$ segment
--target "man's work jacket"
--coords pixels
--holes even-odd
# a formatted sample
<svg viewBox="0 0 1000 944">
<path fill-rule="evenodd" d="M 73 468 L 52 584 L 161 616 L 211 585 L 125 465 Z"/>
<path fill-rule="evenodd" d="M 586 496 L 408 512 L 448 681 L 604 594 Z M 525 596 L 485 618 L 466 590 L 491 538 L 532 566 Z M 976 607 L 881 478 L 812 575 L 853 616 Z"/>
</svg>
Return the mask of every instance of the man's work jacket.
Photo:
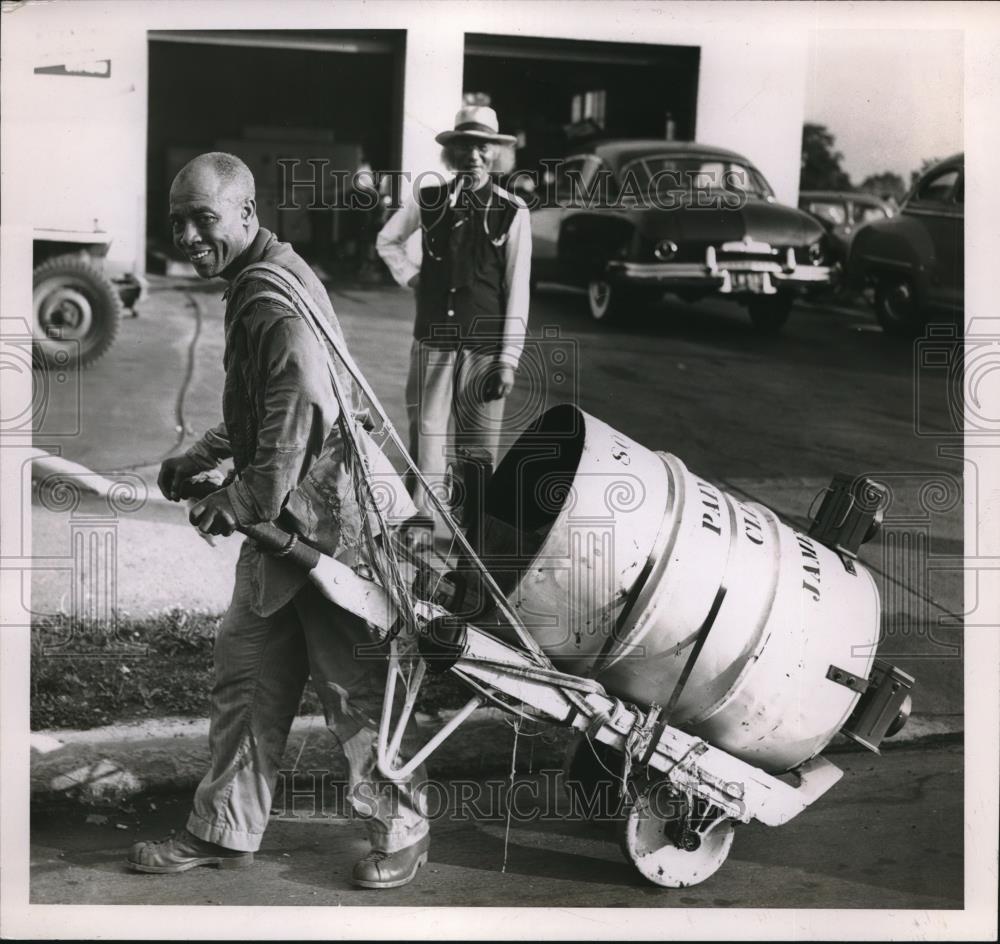
<svg viewBox="0 0 1000 944">
<path fill-rule="evenodd" d="M 222 274 L 232 284 L 226 293 L 223 422 L 207 433 L 186 452 L 200 468 L 208 470 L 231 456 L 235 470 L 226 488 L 240 526 L 273 521 L 326 553 L 343 558 L 359 553 L 363 529 L 352 460 L 340 426 L 341 412 L 331 376 L 333 363 L 342 389 L 350 398 L 353 388 L 348 374 L 312 331 L 307 320 L 290 299 L 287 306 L 272 299 L 253 300 L 262 291 L 275 291 L 251 273 L 240 279 L 241 273 L 254 262 L 266 262 L 284 269 L 304 287 L 342 344 L 344 337 L 325 289 L 308 265 L 291 248 L 262 227 L 246 251 Z M 307 579 L 305 572 L 285 561 L 259 552 L 249 541 L 242 552 L 252 558 L 253 609 L 266 617 L 288 602 Z M 394 474 L 373 442 L 361 431 L 369 458 L 380 476 Z M 392 485 L 399 496 L 406 495 L 401 481 Z M 409 512 L 408 501 L 401 502 L 400 516 Z"/>
</svg>

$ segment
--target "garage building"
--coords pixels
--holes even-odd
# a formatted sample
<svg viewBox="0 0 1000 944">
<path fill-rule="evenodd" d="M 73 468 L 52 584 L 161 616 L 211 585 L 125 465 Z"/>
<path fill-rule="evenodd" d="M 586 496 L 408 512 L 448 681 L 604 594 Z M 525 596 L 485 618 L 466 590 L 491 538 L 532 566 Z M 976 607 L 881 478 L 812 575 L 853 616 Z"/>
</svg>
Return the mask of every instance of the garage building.
<svg viewBox="0 0 1000 944">
<path fill-rule="evenodd" d="M 690 24 L 675 16 L 650 14 L 639 23 L 620 17 L 612 5 L 505 5 L 502 19 L 490 5 L 441 8 L 462 11 L 459 17 L 427 17 L 424 5 L 286 4 L 279 11 L 253 7 L 254 22 L 235 22 L 240 5 L 214 7 L 229 14 L 219 28 L 191 5 L 112 5 L 114 24 L 93 18 L 71 25 L 52 8 L 33 8 L 35 29 L 23 52 L 31 73 L 21 104 L 37 129 L 31 148 L 54 185 L 36 200 L 34 227 L 99 229 L 110 234 L 109 267 L 142 273 L 155 251 L 169 252 L 164 213 L 171 174 L 192 154 L 207 149 L 227 149 L 243 156 L 258 176 L 261 220 L 317 259 L 333 253 L 352 236 L 352 220 L 341 211 L 280 210 L 280 179 L 272 173 L 277 157 L 318 158 L 351 173 L 365 160 L 375 169 L 400 169 L 411 173 L 442 168 L 434 133 L 449 127 L 462 100 L 489 101 L 499 113 L 503 130 L 518 134 L 517 166 L 533 168 L 542 157 L 559 157 L 571 150 L 574 129 L 592 123 L 609 135 L 694 139 L 744 152 L 763 170 L 782 201 L 795 202 L 805 90 L 806 36 L 785 32 L 775 39 L 762 30 L 749 42 L 744 28 Z"/>
</svg>

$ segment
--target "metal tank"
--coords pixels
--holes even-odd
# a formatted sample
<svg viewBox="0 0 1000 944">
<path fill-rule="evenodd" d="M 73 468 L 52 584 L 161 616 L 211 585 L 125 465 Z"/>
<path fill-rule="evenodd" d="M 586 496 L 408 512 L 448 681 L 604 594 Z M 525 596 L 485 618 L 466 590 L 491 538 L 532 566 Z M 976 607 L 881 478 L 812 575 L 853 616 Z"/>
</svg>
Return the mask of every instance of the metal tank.
<svg viewBox="0 0 1000 944">
<path fill-rule="evenodd" d="M 849 718 L 872 668 L 879 633 L 880 603 L 875 583 L 861 564 L 788 527 L 763 505 L 741 501 L 691 473 L 676 456 L 651 451 L 577 408 L 568 405 L 551 408 L 515 443 L 497 469 L 487 490 L 481 543 L 483 559 L 536 640 L 560 670 L 597 678 L 611 695 L 641 705 L 660 705 L 671 723 L 748 762 L 771 772 L 790 770 L 821 751 Z"/>
</svg>

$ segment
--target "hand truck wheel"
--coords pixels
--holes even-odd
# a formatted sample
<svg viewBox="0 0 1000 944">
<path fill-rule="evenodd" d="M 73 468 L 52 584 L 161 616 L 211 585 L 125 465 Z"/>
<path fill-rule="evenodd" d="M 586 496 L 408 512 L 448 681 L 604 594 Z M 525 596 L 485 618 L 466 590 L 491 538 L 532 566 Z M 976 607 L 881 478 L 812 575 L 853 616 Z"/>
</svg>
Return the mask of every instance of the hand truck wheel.
<svg viewBox="0 0 1000 944">
<path fill-rule="evenodd" d="M 717 807 L 679 791 L 665 780 L 636 784 L 626 808 L 620 832 L 620 845 L 625 856 L 647 880 L 659 886 L 678 888 L 696 885 L 706 880 L 720 868 L 729 854 L 734 834 L 733 822 Z"/>
</svg>

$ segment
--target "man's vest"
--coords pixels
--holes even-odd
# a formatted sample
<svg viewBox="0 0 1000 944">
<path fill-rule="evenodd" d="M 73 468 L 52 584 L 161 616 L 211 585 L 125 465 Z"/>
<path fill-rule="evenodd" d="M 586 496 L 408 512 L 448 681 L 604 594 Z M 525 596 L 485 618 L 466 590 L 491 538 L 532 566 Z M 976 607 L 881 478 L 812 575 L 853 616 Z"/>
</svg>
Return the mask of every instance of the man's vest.
<svg viewBox="0 0 1000 944">
<path fill-rule="evenodd" d="M 442 348 L 453 348 L 460 342 L 471 343 L 478 347 L 501 347 L 508 294 L 505 279 L 507 237 L 520 204 L 491 180 L 477 191 L 462 191 L 455 207 L 450 204 L 455 185 L 423 187 L 419 192 L 423 257 L 418 292 L 414 338 Z"/>
</svg>

